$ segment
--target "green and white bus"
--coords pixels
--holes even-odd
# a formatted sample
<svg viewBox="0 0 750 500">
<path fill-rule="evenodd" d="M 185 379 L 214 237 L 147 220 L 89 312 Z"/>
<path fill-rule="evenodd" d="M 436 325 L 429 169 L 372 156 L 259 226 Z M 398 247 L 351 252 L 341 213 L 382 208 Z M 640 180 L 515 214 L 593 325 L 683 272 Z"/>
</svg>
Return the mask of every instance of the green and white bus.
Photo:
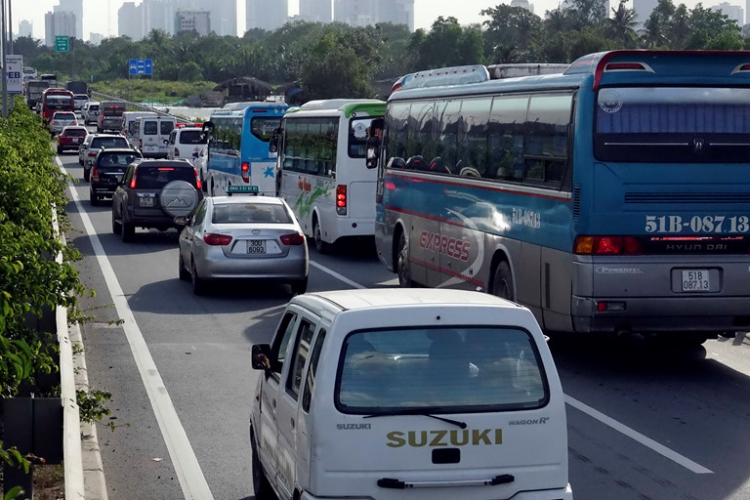
<svg viewBox="0 0 750 500">
<path fill-rule="evenodd" d="M 377 172 L 366 168 L 367 133 L 374 119 L 384 117 L 386 104 L 378 100 L 337 100 L 312 101 L 298 108 L 290 108 L 284 116 L 279 141 L 278 167 L 281 173 L 278 193 L 292 208 L 306 235 L 312 237 L 319 252 L 324 253 L 340 238 L 351 237 L 374 236 Z"/>
</svg>

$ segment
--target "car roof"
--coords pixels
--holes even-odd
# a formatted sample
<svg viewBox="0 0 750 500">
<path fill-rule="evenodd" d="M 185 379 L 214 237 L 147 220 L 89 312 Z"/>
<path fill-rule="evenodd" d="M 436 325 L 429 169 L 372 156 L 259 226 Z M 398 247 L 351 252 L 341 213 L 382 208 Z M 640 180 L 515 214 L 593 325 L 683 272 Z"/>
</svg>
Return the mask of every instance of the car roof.
<svg viewBox="0 0 750 500">
<path fill-rule="evenodd" d="M 99 154 L 120 153 L 138 153 L 137 149 L 131 148 L 105 148 L 107 149 L 102 149 L 97 153 Z"/>
<path fill-rule="evenodd" d="M 61 114 L 70 114 L 74 115 L 76 114 L 72 111 L 56 111 L 55 110 L 54 115 Z"/>
<path fill-rule="evenodd" d="M 88 95 L 84 94 L 74 94 L 74 98 L 84 98 L 89 99 Z"/>
<path fill-rule="evenodd" d="M 120 138 L 124 140 L 126 139 L 122 135 L 116 134 L 107 134 L 95 133 L 97 134 L 92 134 L 94 135 L 94 139 L 99 138 Z"/>
<path fill-rule="evenodd" d="M 193 169 L 194 168 L 192 164 L 186 160 L 175 160 L 153 159 L 138 159 L 137 165 L 140 167 L 142 166 L 155 167 L 181 167 Z"/>
<path fill-rule="evenodd" d="M 219 196 L 211 197 L 212 202 L 214 205 L 219 204 L 242 203 L 249 203 L 249 202 L 261 204 L 278 205 L 284 205 L 281 199 L 277 197 L 257 196 L 250 196 L 239 193 L 232 196 Z"/>
<path fill-rule="evenodd" d="M 368 289 L 346 290 L 312 293 L 296 297 L 294 301 L 304 303 L 306 299 L 318 298 L 334 304 L 341 310 L 355 310 L 409 306 L 490 306 L 507 309 L 516 309 L 522 306 L 489 294 L 462 290 L 395 288 L 384 288 L 380 289 Z"/>
</svg>

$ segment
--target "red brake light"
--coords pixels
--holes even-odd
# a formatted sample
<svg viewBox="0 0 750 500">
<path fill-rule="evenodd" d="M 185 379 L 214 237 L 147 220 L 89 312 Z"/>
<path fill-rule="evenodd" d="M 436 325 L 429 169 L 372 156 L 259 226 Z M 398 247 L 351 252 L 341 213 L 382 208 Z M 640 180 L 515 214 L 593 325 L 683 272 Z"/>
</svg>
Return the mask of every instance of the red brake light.
<svg viewBox="0 0 750 500">
<path fill-rule="evenodd" d="M 336 190 L 336 203 L 337 211 L 338 215 L 346 215 L 347 211 L 347 185 L 337 185 Z"/>
<path fill-rule="evenodd" d="M 628 236 L 624 237 L 620 236 L 577 236 L 574 245 L 574 253 L 588 255 L 641 255 L 643 252 L 642 244 L 637 238 Z"/>
<path fill-rule="evenodd" d="M 136 177 L 137 171 L 136 169 L 133 173 L 133 177 L 131 181 L 130 186 L 131 189 L 135 189 L 136 187 Z"/>
<path fill-rule="evenodd" d="M 267 110 L 256 109 L 256 110 L 251 111 L 254 113 L 267 113 Z"/>
<path fill-rule="evenodd" d="M 241 172 L 242 178 L 245 183 L 249 183 L 249 169 L 250 167 L 249 162 L 242 162 L 241 167 Z"/>
<path fill-rule="evenodd" d="M 305 243 L 305 238 L 303 234 L 299 233 L 293 233 L 289 234 L 285 234 L 280 237 L 281 242 L 285 245 L 301 245 Z"/>
<path fill-rule="evenodd" d="M 201 190 L 202 189 L 202 185 L 198 171 L 194 167 L 194 169 L 196 184 L 197 189 Z"/>
<path fill-rule="evenodd" d="M 174 171 L 174 168 L 170 167 L 160 167 L 156 170 L 161 171 Z"/>
<path fill-rule="evenodd" d="M 98 169 L 95 167 L 97 166 L 93 166 L 91 172 L 91 177 L 92 181 L 97 182 L 99 181 Z"/>
<path fill-rule="evenodd" d="M 396 83 L 392 86 L 391 93 L 397 91 L 402 88 L 403 84 L 400 81 Z"/>
<path fill-rule="evenodd" d="M 219 234 L 215 233 L 207 233 L 204 237 L 204 242 L 209 245 L 216 246 L 225 246 L 230 244 L 232 240 L 232 236 Z"/>
<path fill-rule="evenodd" d="M 90 157 L 95 157 L 97 153 L 95 152 L 89 152 L 88 155 Z"/>
</svg>

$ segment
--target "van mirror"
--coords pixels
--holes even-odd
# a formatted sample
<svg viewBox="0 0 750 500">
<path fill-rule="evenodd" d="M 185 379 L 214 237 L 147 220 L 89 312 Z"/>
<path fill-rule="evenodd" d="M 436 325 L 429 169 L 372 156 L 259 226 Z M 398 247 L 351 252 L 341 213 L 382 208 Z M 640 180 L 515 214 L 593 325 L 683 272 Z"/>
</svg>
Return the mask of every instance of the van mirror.
<svg viewBox="0 0 750 500">
<path fill-rule="evenodd" d="M 205 133 L 210 132 L 215 126 L 213 122 L 209 120 L 209 121 L 204 122 L 202 126 L 202 131 Z"/>
<path fill-rule="evenodd" d="M 369 169 L 373 169 L 377 167 L 380 154 L 381 139 L 385 123 L 384 118 L 374 118 L 368 130 L 368 136 L 366 146 L 366 167 Z"/>
<path fill-rule="evenodd" d="M 252 369 L 259 370 L 268 371 L 271 369 L 270 356 L 270 345 L 266 344 L 257 344 L 252 346 Z"/>
</svg>

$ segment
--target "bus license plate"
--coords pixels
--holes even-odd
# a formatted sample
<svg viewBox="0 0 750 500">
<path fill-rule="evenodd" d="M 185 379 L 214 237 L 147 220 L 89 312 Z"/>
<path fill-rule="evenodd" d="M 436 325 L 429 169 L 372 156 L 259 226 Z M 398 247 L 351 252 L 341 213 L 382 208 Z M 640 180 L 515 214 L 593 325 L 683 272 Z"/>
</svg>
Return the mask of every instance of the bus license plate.
<svg viewBox="0 0 750 500">
<path fill-rule="evenodd" d="M 705 270 L 682 270 L 682 292 L 702 292 L 710 290 L 710 284 L 709 271 L 704 269 Z"/>
<path fill-rule="evenodd" d="M 265 240 L 249 240 L 247 250 L 248 254 L 265 254 L 266 252 Z"/>
</svg>

